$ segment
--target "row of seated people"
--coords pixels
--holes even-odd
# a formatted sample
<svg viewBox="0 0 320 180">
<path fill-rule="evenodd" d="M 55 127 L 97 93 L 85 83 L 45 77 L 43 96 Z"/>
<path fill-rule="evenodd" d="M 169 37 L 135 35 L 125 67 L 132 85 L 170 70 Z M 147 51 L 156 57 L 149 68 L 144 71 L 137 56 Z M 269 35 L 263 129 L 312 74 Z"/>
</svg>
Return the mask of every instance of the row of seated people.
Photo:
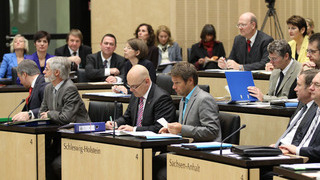
<svg viewBox="0 0 320 180">
<path fill-rule="evenodd" d="M 254 14 L 250 13 L 245 13 L 240 16 L 237 26 L 241 34 L 235 38 L 233 47 L 227 62 L 225 58 L 226 54 L 222 42 L 216 40 L 216 32 L 214 26 L 210 24 L 205 25 L 202 30 L 200 37 L 200 42 L 193 45 L 188 56 L 188 61 L 194 64 L 198 70 L 209 69 L 222 68 L 246 70 L 253 70 L 260 69 L 273 70 L 272 64 L 267 62 L 269 61 L 266 46 L 272 41 L 271 37 L 257 30 L 257 20 Z M 151 25 L 147 24 L 140 24 L 137 28 L 134 34 L 136 38 L 142 39 L 148 45 L 148 54 L 146 58 L 152 62 L 155 68 L 164 73 L 170 72 L 172 65 L 164 66 L 164 69 L 158 67 L 161 64 L 165 64 L 174 61 L 182 61 L 182 56 L 181 49 L 177 43 L 172 40 L 170 29 L 166 26 L 160 25 L 155 34 Z M 34 36 L 34 41 L 37 51 L 31 55 L 25 55 L 28 51 L 28 41 L 20 35 L 15 36 L 11 44 L 11 53 L 4 55 L 0 71 L 0 78 L 5 77 L 12 78 L 11 68 L 16 66 L 25 58 L 35 60 L 42 73 L 46 60 L 53 56 L 47 53 L 48 46 L 50 42 L 50 34 L 44 31 L 39 31 Z M 313 34 L 314 24 L 311 19 L 305 19 L 299 16 L 294 15 L 287 20 L 288 29 L 291 40 L 289 43 L 292 50 L 292 57 L 302 63 L 309 61 L 306 52 L 309 36 Z M 86 67 L 86 56 L 93 53 L 90 47 L 82 44 L 83 37 L 81 31 L 77 29 L 72 29 L 66 38 L 67 44 L 55 50 L 55 56 L 67 56 L 74 63 L 73 70 Z M 103 59 L 108 59 L 110 54 L 103 54 Z M 248 46 L 247 40 L 251 40 Z M 219 63 L 213 62 L 219 59 Z M 103 42 L 102 38 L 101 47 Z"/>
</svg>

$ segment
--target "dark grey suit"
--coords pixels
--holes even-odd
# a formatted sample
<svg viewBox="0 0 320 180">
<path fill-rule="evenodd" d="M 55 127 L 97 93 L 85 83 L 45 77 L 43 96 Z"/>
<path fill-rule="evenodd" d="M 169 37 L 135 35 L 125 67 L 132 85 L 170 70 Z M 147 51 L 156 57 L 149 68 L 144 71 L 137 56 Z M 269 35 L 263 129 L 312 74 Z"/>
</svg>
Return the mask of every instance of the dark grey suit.
<svg viewBox="0 0 320 180">
<path fill-rule="evenodd" d="M 218 117 L 219 113 L 218 107 L 213 97 L 208 93 L 202 90 L 197 86 L 194 91 L 187 105 L 184 117 L 182 123 L 182 118 L 184 103 L 184 99 L 181 100 L 179 110 L 179 121 L 182 125 L 181 135 L 184 137 L 188 137 L 192 138 L 196 141 L 221 141 L 221 129 L 220 122 Z"/>
<path fill-rule="evenodd" d="M 273 41 L 273 38 L 266 34 L 258 30 L 256 38 L 253 45 L 252 45 L 250 53 L 247 52 L 247 47 L 246 38 L 240 35 L 239 35 L 235 37 L 233 45 L 232 50 L 228 59 L 234 60 L 238 63 L 243 65 L 244 69 L 248 71 L 253 70 L 265 69 L 265 64 L 269 61 L 267 49 L 268 44 Z"/>
<path fill-rule="evenodd" d="M 86 77 L 91 81 L 105 81 L 106 78 L 105 73 L 105 68 L 104 68 L 101 56 L 101 51 L 98 52 L 87 56 L 86 63 L 86 69 L 85 67 Z M 124 57 L 121 56 L 115 53 L 113 53 L 111 58 L 110 67 L 111 68 L 117 68 L 120 72 L 120 73 L 119 77 L 124 78 L 125 71 L 124 67 L 125 61 Z"/>
<path fill-rule="evenodd" d="M 31 95 L 29 99 L 29 101 L 28 106 L 26 103 L 22 111 L 27 111 L 31 110 L 35 117 L 36 118 L 38 117 L 38 113 L 43 99 L 44 91 L 45 88 L 47 84 L 45 81 L 44 77 L 41 73 L 37 78 L 33 89 Z"/>
<path fill-rule="evenodd" d="M 81 59 L 80 69 L 81 68 L 85 68 L 86 64 L 86 56 L 90 54 L 92 54 L 92 50 L 91 47 L 85 45 L 81 45 L 79 48 L 79 56 Z M 69 57 L 71 56 L 70 52 L 68 48 L 68 45 L 67 44 L 65 45 L 55 49 L 55 56 L 62 56 Z"/>
<path fill-rule="evenodd" d="M 41 105 L 39 113 L 48 111 L 48 117 L 55 123 L 61 125 L 67 124 L 71 122 L 78 123 L 90 122 L 90 119 L 88 115 L 84 104 L 78 92 L 78 89 L 70 79 L 66 79 L 57 92 L 56 97 L 56 110 L 54 110 L 53 103 L 53 91 L 54 87 L 53 87 L 52 83 L 48 84 L 45 89 L 43 101 Z"/>
<path fill-rule="evenodd" d="M 143 114 L 142 126 L 135 129 L 138 131 L 152 131 L 158 133 L 158 132 L 162 126 L 157 122 L 158 119 L 163 118 L 169 122 L 173 122 L 175 118 L 175 108 L 173 104 L 172 100 L 170 96 L 167 92 L 156 85 L 153 82 L 147 98 L 144 109 Z M 139 99 L 132 94 L 129 104 L 126 111 L 123 116 L 116 120 L 118 126 L 126 124 L 132 126 L 136 126 L 137 120 L 137 115 L 138 109 Z"/>
</svg>

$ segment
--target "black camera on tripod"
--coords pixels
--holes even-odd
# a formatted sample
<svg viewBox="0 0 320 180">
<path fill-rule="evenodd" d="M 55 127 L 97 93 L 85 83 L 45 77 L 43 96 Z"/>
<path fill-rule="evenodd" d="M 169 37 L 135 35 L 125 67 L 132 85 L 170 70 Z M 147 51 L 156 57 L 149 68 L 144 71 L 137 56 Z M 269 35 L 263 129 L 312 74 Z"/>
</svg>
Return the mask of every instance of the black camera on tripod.
<svg viewBox="0 0 320 180">
<path fill-rule="evenodd" d="M 270 8 L 274 8 L 275 2 L 275 0 L 265 0 L 266 3 L 268 3 L 267 7 Z"/>
</svg>

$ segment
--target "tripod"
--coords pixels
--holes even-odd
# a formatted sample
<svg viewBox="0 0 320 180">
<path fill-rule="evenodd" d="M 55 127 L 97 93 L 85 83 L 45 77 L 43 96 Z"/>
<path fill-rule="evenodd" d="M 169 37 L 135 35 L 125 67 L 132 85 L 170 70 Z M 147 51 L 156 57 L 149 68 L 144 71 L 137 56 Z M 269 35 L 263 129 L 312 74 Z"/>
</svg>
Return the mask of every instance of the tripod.
<svg viewBox="0 0 320 180">
<path fill-rule="evenodd" d="M 267 12 L 262 25 L 261 29 L 262 33 L 265 26 L 269 16 L 270 20 L 270 28 L 271 36 L 273 36 L 272 33 L 272 25 L 271 20 L 272 20 L 271 18 L 273 17 L 275 33 L 275 39 L 283 39 L 284 37 L 283 38 L 283 33 L 281 29 L 278 17 L 276 11 L 274 7 L 274 3 L 273 2 L 270 6 L 270 3 L 267 7 L 270 9 Z"/>
</svg>

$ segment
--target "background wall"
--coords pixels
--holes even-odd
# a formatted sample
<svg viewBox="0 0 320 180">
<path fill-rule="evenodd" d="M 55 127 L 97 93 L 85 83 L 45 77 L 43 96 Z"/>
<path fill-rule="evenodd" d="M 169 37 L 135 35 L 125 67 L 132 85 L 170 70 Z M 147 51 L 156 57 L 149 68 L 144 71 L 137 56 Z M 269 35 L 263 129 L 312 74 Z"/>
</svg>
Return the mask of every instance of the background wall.
<svg viewBox="0 0 320 180">
<path fill-rule="evenodd" d="M 133 34 L 137 26 L 141 23 L 147 23 L 152 25 L 155 31 L 159 25 L 163 24 L 169 26 L 172 32 L 173 39 L 183 48 L 183 59 L 187 60 L 186 55 L 187 49 L 200 40 L 200 35 L 202 28 L 205 24 L 213 24 L 217 32 L 217 40 L 222 41 L 228 57 L 231 50 L 234 37 L 239 34 L 236 26 L 239 16 L 243 13 L 249 11 L 253 12 L 257 16 L 258 22 L 258 29 L 260 29 L 264 19 L 268 10 L 267 5 L 264 0 L 160 0 L 151 0 L 147 1 L 141 0 L 120 0 L 116 1 L 108 0 L 93 0 L 91 3 L 91 19 L 92 43 L 93 53 L 100 50 L 99 44 L 103 35 L 107 33 L 112 33 L 117 37 L 118 45 L 116 52 L 122 55 L 126 40 L 133 37 Z M 285 39 L 290 40 L 288 35 L 286 21 L 290 16 L 295 15 L 312 18 L 315 23 L 315 32 L 319 31 L 320 22 L 318 8 L 320 4 L 319 0 L 276 0 L 275 7 Z M 273 24 L 270 31 L 270 21 L 269 19 L 263 31 L 270 35 L 274 35 Z"/>
</svg>

